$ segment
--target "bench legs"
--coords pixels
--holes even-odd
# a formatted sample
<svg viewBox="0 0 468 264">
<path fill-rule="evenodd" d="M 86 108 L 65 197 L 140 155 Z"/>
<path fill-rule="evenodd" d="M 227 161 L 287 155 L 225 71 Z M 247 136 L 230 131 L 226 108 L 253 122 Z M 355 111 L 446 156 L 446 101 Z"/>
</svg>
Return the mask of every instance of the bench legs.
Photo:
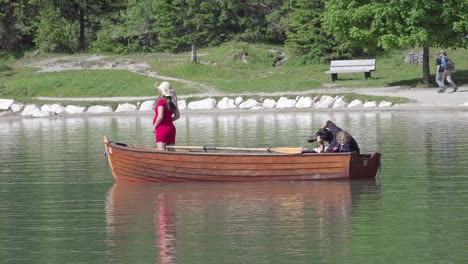
<svg viewBox="0 0 468 264">
<path fill-rule="evenodd" d="M 337 80 L 337 73 L 333 73 L 331 74 L 332 82 L 333 82 Z"/>
<path fill-rule="evenodd" d="M 338 74 L 336 73 L 331 73 L 332 82 L 336 81 L 337 79 Z M 365 76 L 365 79 L 371 78 L 371 72 L 364 72 Z"/>
</svg>

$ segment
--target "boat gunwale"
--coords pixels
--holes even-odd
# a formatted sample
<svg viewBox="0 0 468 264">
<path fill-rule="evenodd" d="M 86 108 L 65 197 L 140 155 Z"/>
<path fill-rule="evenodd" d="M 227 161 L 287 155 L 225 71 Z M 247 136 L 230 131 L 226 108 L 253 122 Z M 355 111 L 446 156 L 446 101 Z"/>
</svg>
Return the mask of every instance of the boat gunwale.
<svg viewBox="0 0 468 264">
<path fill-rule="evenodd" d="M 155 148 L 148 147 L 122 143 L 113 141 L 109 141 L 108 146 L 112 147 L 116 147 L 120 149 L 144 153 L 151 153 L 169 155 L 205 155 L 210 156 L 214 155 L 227 156 L 282 156 L 286 157 L 299 156 L 347 156 L 351 155 L 356 152 L 349 152 L 317 153 L 287 153 L 269 152 L 263 153 L 260 151 L 244 151 L 228 152 L 224 150 L 214 150 L 217 151 L 224 151 L 222 152 L 193 151 L 162 151 Z M 204 146 L 200 146 L 201 151 Z M 373 155 L 371 154 L 364 154 L 367 155 Z"/>
</svg>

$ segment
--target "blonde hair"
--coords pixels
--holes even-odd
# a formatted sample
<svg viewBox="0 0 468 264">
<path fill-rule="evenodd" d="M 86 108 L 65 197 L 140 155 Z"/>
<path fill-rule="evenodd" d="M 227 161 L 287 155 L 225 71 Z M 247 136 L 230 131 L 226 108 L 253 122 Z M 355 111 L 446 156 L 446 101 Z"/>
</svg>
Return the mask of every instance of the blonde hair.
<svg viewBox="0 0 468 264">
<path fill-rule="evenodd" d="M 337 142 L 343 145 L 349 143 L 351 139 L 351 135 L 346 131 L 342 130 L 343 131 L 338 132 L 336 138 L 337 138 Z"/>
</svg>

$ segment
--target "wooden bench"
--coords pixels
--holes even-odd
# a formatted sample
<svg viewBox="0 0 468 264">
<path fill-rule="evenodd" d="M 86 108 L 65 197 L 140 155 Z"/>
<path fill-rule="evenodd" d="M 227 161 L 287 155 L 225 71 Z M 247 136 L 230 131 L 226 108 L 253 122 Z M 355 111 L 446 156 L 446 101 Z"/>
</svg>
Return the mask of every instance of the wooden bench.
<svg viewBox="0 0 468 264">
<path fill-rule="evenodd" d="M 338 73 L 351 73 L 364 72 L 366 80 L 371 77 L 371 72 L 376 70 L 376 59 L 367 59 L 365 60 L 332 60 L 330 63 L 330 70 L 324 73 L 331 74 L 332 81 L 336 81 L 338 77 Z"/>
</svg>

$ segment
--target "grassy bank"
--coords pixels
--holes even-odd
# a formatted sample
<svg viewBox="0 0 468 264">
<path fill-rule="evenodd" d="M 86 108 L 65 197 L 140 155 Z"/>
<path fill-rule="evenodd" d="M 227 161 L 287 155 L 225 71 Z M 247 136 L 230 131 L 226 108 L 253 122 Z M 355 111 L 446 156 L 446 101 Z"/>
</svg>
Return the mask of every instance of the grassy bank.
<svg viewBox="0 0 468 264">
<path fill-rule="evenodd" d="M 331 82 L 331 76 L 323 72 L 329 69 L 329 64 L 299 66 L 293 58 L 288 58 L 281 66 L 272 66 L 275 59 L 287 57 L 282 47 L 259 45 L 249 45 L 241 43 L 231 43 L 219 47 L 199 50 L 199 64 L 190 63 L 190 53 L 172 54 L 141 54 L 123 57 L 109 55 L 101 59 L 100 63 L 109 63 L 116 60 L 125 61 L 129 63 L 147 63 L 149 67 L 146 72 L 153 72 L 156 78 L 145 75 L 145 72 L 132 72 L 124 70 L 91 70 L 87 69 L 57 72 L 39 72 L 38 62 L 52 59 L 61 58 L 54 64 L 67 63 L 83 63 L 83 57 L 92 55 L 81 54 L 73 56 L 48 55 L 46 56 L 26 57 L 20 60 L 0 62 L 0 97 L 27 100 L 39 96 L 64 97 L 100 97 L 123 96 L 155 96 L 153 85 L 154 81 L 162 81 L 162 76 L 180 79 L 172 82 L 179 95 L 185 95 L 213 91 L 228 93 L 259 92 L 264 93 L 286 91 L 290 92 L 332 87 L 336 88 L 404 86 L 413 87 L 428 87 L 422 81 L 422 65 L 408 65 L 403 61 L 410 50 L 395 52 L 377 58 L 377 70 L 372 73 L 372 78 L 365 81 L 363 73 L 349 74 L 340 74 L 337 82 Z M 447 50 L 449 56 L 456 62 L 457 68 L 454 78 L 460 85 L 468 82 L 468 63 L 466 59 L 467 49 Z M 247 51 L 246 62 L 240 56 Z M 435 72 L 435 64 L 431 68 L 431 73 Z M 346 96 L 353 98 L 352 93 Z M 438 50 L 432 49 L 433 54 Z"/>
</svg>

